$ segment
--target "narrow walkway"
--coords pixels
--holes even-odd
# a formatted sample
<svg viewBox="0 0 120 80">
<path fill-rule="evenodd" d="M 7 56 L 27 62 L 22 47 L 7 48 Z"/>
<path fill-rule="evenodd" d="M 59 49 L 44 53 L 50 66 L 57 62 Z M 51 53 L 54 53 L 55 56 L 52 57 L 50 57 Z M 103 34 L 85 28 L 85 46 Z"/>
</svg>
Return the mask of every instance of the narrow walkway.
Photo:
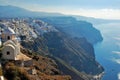
<svg viewBox="0 0 120 80">
<path fill-rule="evenodd" d="M 25 60 L 23 61 L 31 60 L 31 58 L 22 53 L 21 52 L 18 56 L 17 54 L 16 60 Z"/>
</svg>

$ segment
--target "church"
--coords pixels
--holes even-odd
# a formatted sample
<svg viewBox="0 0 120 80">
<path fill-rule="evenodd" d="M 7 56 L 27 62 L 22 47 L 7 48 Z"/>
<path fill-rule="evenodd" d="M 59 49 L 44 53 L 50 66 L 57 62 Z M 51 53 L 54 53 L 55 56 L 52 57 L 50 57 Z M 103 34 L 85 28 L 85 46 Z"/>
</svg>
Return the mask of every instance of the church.
<svg viewBox="0 0 120 80">
<path fill-rule="evenodd" d="M 8 60 L 22 60 L 26 59 L 29 60 L 30 58 L 20 52 L 20 44 L 16 36 L 16 34 L 13 29 L 9 28 L 11 27 L 6 27 L 1 33 L 1 40 L 3 45 L 2 54 L 2 58 Z"/>
</svg>

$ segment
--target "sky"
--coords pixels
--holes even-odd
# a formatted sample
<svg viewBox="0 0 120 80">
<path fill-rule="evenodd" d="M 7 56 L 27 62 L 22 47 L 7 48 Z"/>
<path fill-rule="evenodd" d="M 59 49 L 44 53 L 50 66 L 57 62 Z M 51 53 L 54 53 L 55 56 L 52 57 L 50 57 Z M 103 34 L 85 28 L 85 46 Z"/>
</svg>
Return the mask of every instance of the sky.
<svg viewBox="0 0 120 80">
<path fill-rule="evenodd" d="M 120 0 L 0 0 L 0 5 L 11 5 L 20 7 L 31 10 L 32 11 L 37 11 L 50 12 L 54 12 L 61 13 L 69 15 L 78 15 L 90 17 L 100 18 L 107 19 L 120 19 Z"/>
</svg>

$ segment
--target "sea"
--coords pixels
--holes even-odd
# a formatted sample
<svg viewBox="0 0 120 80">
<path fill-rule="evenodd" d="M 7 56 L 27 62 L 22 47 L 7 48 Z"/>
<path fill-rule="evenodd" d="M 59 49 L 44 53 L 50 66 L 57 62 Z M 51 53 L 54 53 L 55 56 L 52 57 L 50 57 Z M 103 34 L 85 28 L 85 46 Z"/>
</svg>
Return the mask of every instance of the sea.
<svg viewBox="0 0 120 80">
<path fill-rule="evenodd" d="M 96 57 L 96 60 L 104 67 L 105 71 L 105 73 L 102 79 L 103 80 L 120 80 L 120 23 L 103 23 L 105 24 L 94 25 L 96 29 L 97 27 L 98 31 L 99 29 L 103 37 L 103 41 L 98 43 L 95 45 L 94 46 L 95 53 Z"/>
</svg>

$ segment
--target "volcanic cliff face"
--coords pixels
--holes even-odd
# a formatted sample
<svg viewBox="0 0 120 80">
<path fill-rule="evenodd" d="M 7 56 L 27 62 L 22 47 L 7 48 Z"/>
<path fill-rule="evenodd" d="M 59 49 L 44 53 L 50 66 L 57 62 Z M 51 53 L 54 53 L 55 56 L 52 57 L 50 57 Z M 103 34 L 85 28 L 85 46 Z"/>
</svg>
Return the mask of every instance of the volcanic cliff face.
<svg viewBox="0 0 120 80">
<path fill-rule="evenodd" d="M 45 34 L 45 38 L 47 43 L 46 43 L 48 47 L 49 52 L 56 58 L 61 61 L 62 59 L 63 63 L 66 63 L 66 65 L 70 65 L 68 66 L 75 68 L 77 71 L 82 72 L 86 72 L 84 73 L 93 75 L 97 74 L 100 74 L 103 70 L 103 68 L 95 61 L 94 50 L 91 44 L 86 41 L 85 39 L 81 38 L 77 39 L 73 38 L 70 38 L 59 33 L 47 33 L 49 34 Z"/>
<path fill-rule="evenodd" d="M 41 18 L 42 20 L 50 24 L 55 26 L 57 28 L 68 34 L 68 35 L 72 37 L 76 37 L 81 38 L 82 37 L 86 38 L 86 40 L 92 44 L 96 44 L 98 42 L 103 40 L 102 35 L 101 37 L 100 31 L 99 31 L 93 27 L 94 26 L 90 23 L 85 21 L 80 21 L 79 19 L 79 21 L 72 17 L 49 17 L 45 18 Z"/>
<path fill-rule="evenodd" d="M 51 25 L 39 19 L 32 19 L 26 18 L 28 19 L 9 19 L 1 20 L 0 24 L 1 24 L 2 27 L 4 25 L 10 27 L 17 32 L 18 35 L 17 36 L 21 38 L 21 44 L 26 48 L 35 52 L 37 52 L 42 55 L 46 55 L 50 57 L 56 61 L 60 70 L 61 70 L 63 74 L 71 75 L 72 79 L 77 80 L 90 80 L 90 79 L 94 80 L 92 76 L 97 75 L 103 72 L 103 70 L 102 66 L 97 63 L 95 59 L 94 50 L 92 45 L 87 41 L 89 39 L 86 39 L 87 36 L 84 36 L 85 38 L 81 37 L 77 37 L 69 36 L 68 32 L 65 32 L 65 30 L 61 28 L 57 27 L 55 27 L 58 23 L 55 25 Z M 85 34 L 92 34 L 94 31 L 91 33 L 89 32 L 92 32 L 85 29 L 87 28 L 84 28 L 83 31 L 85 31 L 84 35 Z M 85 23 L 85 22 L 83 22 L 84 25 L 80 27 L 84 27 Z M 63 25 L 58 25 L 61 26 L 65 26 L 65 24 L 61 24 Z M 83 28 L 79 28 L 80 31 L 82 31 L 82 29 Z M 72 25 L 71 21 L 70 19 L 70 24 Z M 72 23 L 75 24 L 75 21 Z M 91 29 L 94 30 L 94 28 Z M 96 35 L 95 39 L 97 37 Z M 75 34 L 77 34 L 76 32 Z M 62 20 L 63 22 L 63 19 Z M 69 21 L 68 22 L 69 24 Z M 67 22 L 66 23 L 67 25 Z M 82 22 L 81 23 L 82 25 Z M 93 37 L 94 39 L 94 36 Z"/>
</svg>

